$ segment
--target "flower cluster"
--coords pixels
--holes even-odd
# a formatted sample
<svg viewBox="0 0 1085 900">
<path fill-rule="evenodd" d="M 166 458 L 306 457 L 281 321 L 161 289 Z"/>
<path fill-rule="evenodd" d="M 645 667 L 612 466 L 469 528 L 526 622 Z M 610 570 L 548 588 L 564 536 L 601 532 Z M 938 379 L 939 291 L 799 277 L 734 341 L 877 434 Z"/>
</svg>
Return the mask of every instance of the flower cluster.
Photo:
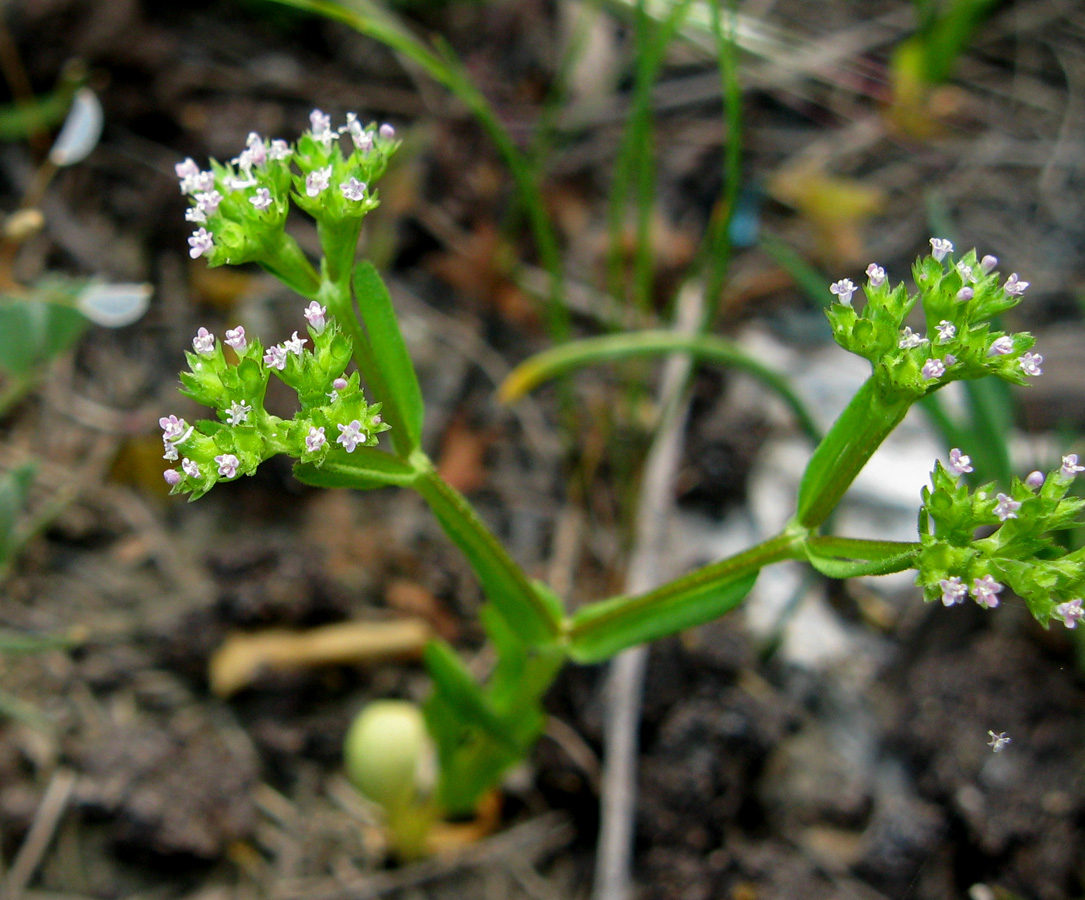
<svg viewBox="0 0 1085 900">
<path fill-rule="evenodd" d="M 310 114 L 310 127 L 295 144 L 250 133 L 243 150 L 227 164 L 211 161 L 209 170 L 203 170 L 190 158 L 175 166 L 181 190 L 192 202 L 185 219 L 198 226 L 188 240 L 191 258 L 205 257 L 211 266 L 256 262 L 274 268 L 290 199 L 322 224 L 358 222 L 379 203 L 372 184 L 379 178 L 398 145 L 391 125 L 362 125 L 353 113 L 347 115 L 345 124 L 334 130 L 329 117 L 317 109 Z"/>
<path fill-rule="evenodd" d="M 835 300 L 827 312 L 836 340 L 846 349 L 870 360 L 878 386 L 888 395 L 916 399 L 954 380 L 978 378 L 991 373 L 1019 385 L 1042 373 L 1043 356 L 1030 352 L 1035 340 L 1028 333 L 1010 335 L 992 331 L 988 321 L 1017 304 L 1029 285 L 1013 273 L 1003 282 L 995 270 L 998 261 L 992 255 L 979 258 L 972 250 L 954 263 L 950 257 L 954 248 L 947 239 L 931 238 L 932 253 L 916 262 L 912 273 L 919 292 L 909 295 L 902 283 L 892 288 L 882 267 L 872 263 L 866 268 L 865 307 L 859 312 L 851 302 L 858 289 L 849 279 L 841 279 L 828 287 Z M 915 332 L 903 322 L 919 302 L 926 321 L 926 334 Z"/>
<path fill-rule="evenodd" d="M 1006 585 L 1023 598 L 1034 616 L 1045 626 L 1053 617 L 1073 629 L 1085 616 L 1081 598 L 1085 591 L 1085 549 L 1067 552 L 1051 535 L 1075 527 L 1085 501 L 1066 495 L 1076 475 L 1085 470 L 1074 453 L 1063 457 L 1061 466 L 1046 475 L 1034 471 L 1023 481 L 1015 479 L 1009 492 L 996 492 L 993 485 L 986 485 L 972 492 L 960 477 L 973 471 L 970 457 L 953 447 L 946 464 L 937 461 L 930 488 L 924 488 L 920 520 L 921 551 L 917 565 L 918 579 L 928 601 L 940 600 L 946 607 L 962 603 L 969 596 L 983 608 L 995 608 Z M 978 528 L 987 536 L 976 539 Z"/>
<path fill-rule="evenodd" d="M 309 338 L 302 338 L 296 330 L 290 339 L 265 349 L 258 339 L 250 339 L 242 326 L 227 330 L 221 343 L 203 327 L 199 329 L 186 356 L 190 370 L 181 373 L 182 393 L 215 410 L 219 419 L 190 424 L 174 415 L 160 418 L 165 459 L 180 466 L 165 470 L 164 477 L 174 493 L 189 493 L 195 500 L 220 481 L 253 474 L 260 463 L 279 452 L 319 467 L 334 453 L 353 453 L 359 446 L 375 446 L 378 434 L 389 429 L 380 417 L 380 404 L 367 404 L 357 375 L 344 373 L 352 354 L 351 341 L 326 314 L 326 309 L 314 301 L 304 310 Z M 273 374 L 297 391 L 301 407 L 290 421 L 266 412 L 263 401 L 269 380 Z"/>
</svg>

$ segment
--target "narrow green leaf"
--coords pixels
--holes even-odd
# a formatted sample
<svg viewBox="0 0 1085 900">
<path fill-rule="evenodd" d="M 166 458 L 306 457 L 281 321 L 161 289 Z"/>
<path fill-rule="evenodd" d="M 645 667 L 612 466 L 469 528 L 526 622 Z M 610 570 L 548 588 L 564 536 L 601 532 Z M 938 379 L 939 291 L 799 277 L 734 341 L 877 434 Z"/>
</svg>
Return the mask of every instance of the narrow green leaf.
<svg viewBox="0 0 1085 900">
<path fill-rule="evenodd" d="M 0 296 L 0 369 L 12 376 L 23 376 L 36 366 L 43 365 L 73 344 L 86 328 L 87 322 L 84 316 L 69 304 L 74 303 L 74 297 L 52 285 L 45 285 L 34 289 L 27 297 Z M 80 290 L 85 283 L 79 282 Z"/>
<path fill-rule="evenodd" d="M 419 474 L 414 467 L 389 454 L 372 447 L 359 447 L 346 459 L 328 459 L 319 468 L 311 463 L 297 463 L 294 467 L 294 474 L 300 481 L 311 486 L 330 488 L 347 488 L 365 490 L 395 485 L 400 486 L 411 486 Z"/>
<path fill-rule="evenodd" d="M 718 618 L 738 605 L 747 595 L 755 583 L 757 571 L 750 573 L 744 572 L 726 579 L 690 585 L 682 590 L 665 589 L 633 597 L 619 596 L 584 607 L 572 617 L 569 644 L 569 656 L 579 663 L 591 663 L 605 660 L 630 647 L 664 637 Z"/>
<path fill-rule="evenodd" d="M 807 559 L 816 570 L 827 577 L 842 579 L 866 575 L 883 575 L 905 570 L 912 567 L 921 548 L 921 544 L 829 537 L 812 537 L 805 544 Z"/>
<path fill-rule="evenodd" d="M 821 434 L 811 415 L 785 378 L 740 349 L 734 342 L 714 335 L 688 335 L 666 330 L 647 330 L 631 333 L 608 335 L 568 342 L 540 353 L 517 366 L 500 386 L 499 397 L 503 402 L 513 402 L 543 383 L 571 370 L 600 363 L 638 357 L 663 355 L 676 352 L 684 352 L 699 360 L 741 370 L 756 378 L 777 394 L 792 411 L 804 432 L 815 443 L 821 439 Z"/>
<path fill-rule="evenodd" d="M 454 650 L 443 641 L 435 640 L 426 645 L 424 659 L 438 695 L 454 709 L 463 725 L 476 727 L 503 747 L 515 753 L 521 752 L 522 748 L 509 732 L 505 724 L 490 705 L 479 686 Z"/>
<path fill-rule="evenodd" d="M 17 535 L 19 518 L 25 507 L 28 493 L 36 468 L 33 463 L 27 463 L 0 476 L 0 563 L 5 563 L 18 545 Z"/>
<path fill-rule="evenodd" d="M 389 393 L 388 397 L 378 397 L 389 411 L 394 408 L 400 421 L 389 423 L 404 429 L 411 451 L 420 447 L 424 409 L 423 401 L 415 370 L 400 330 L 398 320 L 386 287 L 373 265 L 365 260 L 354 268 L 354 291 L 363 322 L 367 332 L 374 362 L 380 371 L 380 378 Z"/>
</svg>

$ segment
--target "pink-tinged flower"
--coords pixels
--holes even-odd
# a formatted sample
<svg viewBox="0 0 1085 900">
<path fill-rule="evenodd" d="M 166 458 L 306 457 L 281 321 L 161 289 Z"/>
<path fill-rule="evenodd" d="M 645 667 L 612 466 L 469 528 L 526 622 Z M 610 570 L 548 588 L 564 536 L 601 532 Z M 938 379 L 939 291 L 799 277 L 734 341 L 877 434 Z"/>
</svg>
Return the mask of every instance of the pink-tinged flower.
<svg viewBox="0 0 1085 900">
<path fill-rule="evenodd" d="M 352 176 L 347 182 L 340 184 L 340 188 L 343 195 L 346 199 L 356 202 L 363 201 L 366 188 L 366 182 L 361 182 L 357 178 Z"/>
<path fill-rule="evenodd" d="M 957 604 L 963 603 L 968 593 L 967 588 L 962 582 L 960 577 L 955 576 L 939 581 L 939 586 L 943 592 L 941 597 L 943 604 L 947 607 Z"/>
<path fill-rule="evenodd" d="M 293 152 L 286 140 L 276 139 L 271 141 L 268 151 L 268 157 L 273 160 L 280 160 L 287 159 Z"/>
<path fill-rule="evenodd" d="M 346 124 L 339 129 L 339 134 L 349 133 L 356 151 L 363 153 L 367 153 L 373 148 L 373 138 L 372 134 L 364 130 L 355 113 L 347 113 L 347 119 Z"/>
<path fill-rule="evenodd" d="M 250 132 L 246 140 L 246 145 L 250 160 L 252 165 L 258 166 L 262 166 L 266 163 L 267 157 L 267 147 L 261 136 L 254 132 Z"/>
<path fill-rule="evenodd" d="M 317 452 L 326 442 L 324 427 L 311 427 L 305 441 L 306 447 L 308 452 L 313 453 Z"/>
<path fill-rule="evenodd" d="M 306 192 L 309 197 L 314 197 L 318 195 L 329 187 L 330 179 L 333 170 L 330 165 L 324 168 L 315 170 L 308 174 L 306 178 Z"/>
<path fill-rule="evenodd" d="M 159 424 L 163 431 L 163 440 L 174 441 L 187 431 L 188 426 L 184 419 L 180 418 L 175 415 L 159 418 Z"/>
<path fill-rule="evenodd" d="M 318 334 L 322 333 L 326 326 L 326 307 L 322 306 L 314 299 L 303 312 L 305 318 L 314 331 Z"/>
<path fill-rule="evenodd" d="M 180 483 L 182 479 L 181 473 L 176 470 L 171 468 L 164 471 L 163 474 L 164 479 L 169 486 L 174 486 Z"/>
<path fill-rule="evenodd" d="M 972 267 L 967 265 L 960 261 L 956 264 L 956 268 L 963 282 L 974 282 L 975 280 Z"/>
<path fill-rule="evenodd" d="M 181 463 L 181 467 L 185 474 L 194 479 L 200 477 L 200 473 L 199 466 L 193 461 L 187 458 L 184 458 Z"/>
<path fill-rule="evenodd" d="M 1062 463 L 1060 471 L 1063 477 L 1072 478 L 1078 473 L 1085 471 L 1085 467 L 1079 465 L 1079 458 L 1077 454 L 1068 454 L 1062 458 Z"/>
<path fill-rule="evenodd" d="M 358 445 L 360 443 L 364 444 L 367 439 L 367 434 L 365 433 L 359 420 L 354 420 L 347 425 L 337 424 L 337 427 L 341 433 L 336 442 L 342 445 L 347 453 L 352 453 Z"/>
<path fill-rule="evenodd" d="M 1041 365 L 1043 361 L 1043 356 L 1039 354 L 1035 354 L 1030 352 L 1026 352 L 1019 358 L 1019 363 L 1024 373 L 1029 376 L 1038 376 L 1042 375 Z"/>
<path fill-rule="evenodd" d="M 1022 296 L 1029 286 L 1029 282 L 1019 281 L 1016 273 L 1012 273 L 1008 278 L 1004 286 L 1004 290 L 1011 296 Z"/>
<path fill-rule="evenodd" d="M 199 167 L 192 158 L 186 158 L 183 162 L 175 164 L 175 171 L 177 178 L 183 180 L 191 177 L 199 173 Z"/>
<path fill-rule="evenodd" d="M 234 329 L 228 329 L 225 333 L 225 338 L 224 343 L 231 347 L 239 354 L 243 353 L 246 349 L 248 345 L 245 330 L 242 325 Z"/>
<path fill-rule="evenodd" d="M 282 371 L 285 369 L 287 358 L 287 349 L 281 345 L 276 345 L 267 348 L 263 360 L 268 367 Z"/>
<path fill-rule="evenodd" d="M 1004 731 L 997 734 L 990 729 L 987 734 L 991 739 L 988 743 L 994 753 L 1000 753 L 1012 740 Z"/>
<path fill-rule="evenodd" d="M 974 579 L 971 590 L 972 595 L 976 603 L 987 608 L 996 608 L 999 604 L 998 594 L 1003 590 L 1003 585 L 994 580 L 992 576 L 986 575 L 981 578 Z"/>
<path fill-rule="evenodd" d="M 980 262 L 980 266 L 984 273 L 987 274 L 994 270 L 998 263 L 998 259 L 992 255 L 985 255 Z"/>
<path fill-rule="evenodd" d="M 955 325 L 946 320 L 941 320 L 936 327 L 938 334 L 938 339 L 943 342 L 951 340 L 955 337 L 956 331 Z"/>
<path fill-rule="evenodd" d="M 394 127 L 387 123 L 383 123 L 379 129 L 379 134 L 382 139 L 386 140 L 390 140 L 394 139 L 396 133 Z"/>
<path fill-rule="evenodd" d="M 330 130 L 331 126 L 330 116 L 317 109 L 313 109 L 309 116 L 311 131 L 316 135 Z"/>
<path fill-rule="evenodd" d="M 243 402 L 232 401 L 229 409 L 226 414 L 226 418 L 227 424 L 234 426 L 243 424 L 247 421 L 249 414 L 252 410 L 251 406 Z"/>
<path fill-rule="evenodd" d="M 1041 488 L 1046 478 L 1043 473 L 1039 471 L 1032 471 L 1026 478 L 1024 483 L 1031 489 L 1035 490 Z"/>
<path fill-rule="evenodd" d="M 901 337 L 898 346 L 901 349 L 912 349 L 928 342 L 928 339 L 917 333 L 914 333 L 909 326 L 905 326 L 901 333 Z"/>
<path fill-rule="evenodd" d="M 336 390 L 343 390 L 347 388 L 349 383 L 345 377 L 338 377 L 333 382 L 333 388 Z"/>
<path fill-rule="evenodd" d="M 257 180 L 246 172 L 245 177 L 237 176 L 228 177 L 224 180 L 226 185 L 233 191 L 247 190 L 248 188 L 257 186 Z"/>
<path fill-rule="evenodd" d="M 997 503 L 994 511 L 996 516 L 1002 521 L 1018 518 L 1017 513 L 1021 506 L 1021 502 L 1014 500 L 1004 493 L 998 493 L 996 497 Z"/>
<path fill-rule="evenodd" d="M 946 368 L 952 367 L 957 361 L 956 357 L 952 354 L 947 353 L 944 358 L 944 363 Z"/>
<path fill-rule="evenodd" d="M 953 252 L 953 245 L 948 239 L 935 238 L 931 238 L 929 242 L 932 248 L 932 255 L 935 260 L 942 261 L 948 253 Z"/>
<path fill-rule="evenodd" d="M 975 294 L 974 289 L 967 286 L 965 286 L 957 291 L 955 297 L 958 302 L 966 302 L 972 300 Z"/>
<path fill-rule="evenodd" d="M 865 272 L 872 287 L 879 287 L 886 281 L 886 274 L 884 268 L 874 263 L 870 263 L 866 269 Z"/>
<path fill-rule="evenodd" d="M 381 424 L 383 420 L 379 414 L 375 416 L 371 417 L 370 421 L 372 426 L 376 426 Z"/>
<path fill-rule="evenodd" d="M 1003 335 L 993 341 L 988 351 L 988 356 L 1006 355 L 1014 351 L 1012 336 L 1007 335 Z"/>
<path fill-rule="evenodd" d="M 974 472 L 970 457 L 957 448 L 952 448 L 949 453 L 949 461 L 946 467 L 947 471 L 954 476 L 959 476 L 963 474 Z"/>
<path fill-rule="evenodd" d="M 1053 614 L 1055 618 L 1060 618 L 1065 626 L 1070 629 L 1074 629 L 1079 622 L 1085 620 L 1085 610 L 1082 599 L 1078 598 L 1059 604 L 1055 609 Z"/>
<path fill-rule="evenodd" d="M 925 379 L 937 379 L 944 375 L 946 367 L 942 359 L 933 358 L 924 362 L 921 373 Z"/>
<path fill-rule="evenodd" d="M 214 460 L 218 465 L 218 473 L 221 477 L 228 478 L 233 478 L 236 476 L 238 467 L 240 463 L 239 458 L 232 454 L 223 454 L 215 457 Z"/>
<path fill-rule="evenodd" d="M 301 356 L 303 352 L 304 345 L 307 343 L 307 339 L 300 338 L 298 332 L 294 331 L 290 340 L 285 341 L 283 345 L 286 351 Z"/>
<path fill-rule="evenodd" d="M 258 188 L 254 196 L 250 197 L 249 201 L 257 211 L 263 211 L 269 208 L 272 202 L 270 191 L 266 188 Z"/>
<path fill-rule="evenodd" d="M 163 459 L 173 462 L 177 461 L 179 458 L 179 453 L 174 444 L 169 440 L 163 437 L 163 442 L 164 450 Z"/>
<path fill-rule="evenodd" d="M 847 306 L 851 306 L 852 297 L 857 288 L 850 279 L 845 278 L 832 283 L 829 287 L 830 293 L 836 296 L 839 303 Z"/>
<path fill-rule="evenodd" d="M 202 355 L 206 355 L 212 353 L 215 347 L 215 336 L 204 327 L 200 327 L 192 342 L 193 347 L 196 352 Z"/>
<path fill-rule="evenodd" d="M 223 197 L 216 189 L 203 192 L 197 193 L 195 197 L 197 204 L 197 208 L 208 216 L 212 216 L 216 213 Z"/>
<path fill-rule="evenodd" d="M 198 224 L 204 224 L 207 220 L 207 216 L 203 211 L 196 207 L 193 207 L 186 210 L 185 215 L 186 221 L 192 222 Z"/>
<path fill-rule="evenodd" d="M 193 259 L 203 256 L 212 255 L 214 248 L 213 235 L 205 228 L 201 227 L 188 238 L 188 242 L 190 246 L 190 257 Z"/>
<path fill-rule="evenodd" d="M 215 187 L 215 177 L 213 172 L 209 171 L 200 171 L 190 179 L 191 189 L 189 193 L 197 194 L 211 192 Z"/>
</svg>

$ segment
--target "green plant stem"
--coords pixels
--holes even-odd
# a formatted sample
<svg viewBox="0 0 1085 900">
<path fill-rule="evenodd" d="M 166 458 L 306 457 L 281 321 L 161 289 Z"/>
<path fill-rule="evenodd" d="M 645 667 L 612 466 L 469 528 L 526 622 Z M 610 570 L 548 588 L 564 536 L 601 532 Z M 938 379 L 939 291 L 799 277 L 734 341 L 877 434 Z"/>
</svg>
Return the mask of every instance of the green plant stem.
<svg viewBox="0 0 1085 900">
<path fill-rule="evenodd" d="M 824 522 L 865 464 L 885 439 L 902 420 L 915 398 L 907 397 L 887 397 L 879 390 L 872 376 L 865 382 L 819 444 L 807 466 L 799 488 L 798 508 L 795 520 L 802 528 L 813 529 Z"/>
<path fill-rule="evenodd" d="M 488 596 L 509 627 L 530 645 L 537 646 L 554 643 L 561 630 L 561 618 L 533 586 L 524 572 L 484 524 L 466 499 L 440 476 L 432 466 L 420 463 L 416 465 L 422 472 L 412 486 L 426 501 L 447 534 L 466 556 Z M 421 450 L 415 456 L 422 457 Z"/>
<path fill-rule="evenodd" d="M 259 261 L 260 266 L 293 290 L 307 299 L 315 299 L 322 287 L 322 280 L 307 257 L 294 238 L 284 232 L 279 233 L 274 244 L 268 247 L 265 257 Z"/>
</svg>

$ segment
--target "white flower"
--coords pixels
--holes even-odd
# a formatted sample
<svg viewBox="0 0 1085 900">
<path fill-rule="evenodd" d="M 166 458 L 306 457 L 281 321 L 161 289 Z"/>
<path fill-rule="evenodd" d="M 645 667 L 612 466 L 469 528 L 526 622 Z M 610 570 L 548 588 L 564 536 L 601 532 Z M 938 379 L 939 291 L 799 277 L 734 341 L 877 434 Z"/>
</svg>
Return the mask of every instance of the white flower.
<svg viewBox="0 0 1085 900">
<path fill-rule="evenodd" d="M 315 170 L 309 173 L 306 177 L 306 194 L 310 197 L 314 197 L 328 188 L 332 171 L 332 165 L 327 167 Z"/>
<path fill-rule="evenodd" d="M 884 268 L 874 263 L 870 263 L 866 269 L 865 272 L 872 287 L 878 287 L 884 283 L 886 279 L 886 274 Z"/>
<path fill-rule="evenodd" d="M 257 211 L 263 211 L 270 207 L 272 201 L 270 191 L 266 188 L 258 188 L 254 196 L 250 197 L 249 201 Z"/>
<path fill-rule="evenodd" d="M 366 183 L 359 181 L 356 177 L 352 177 L 346 182 L 340 184 L 340 189 L 344 197 L 349 200 L 357 202 L 363 200 L 366 188 Z"/>
<path fill-rule="evenodd" d="M 838 302 L 845 305 L 850 306 L 856 287 L 850 279 L 845 278 L 832 283 L 829 287 L 830 293 L 838 297 Z"/>
<path fill-rule="evenodd" d="M 953 245 L 949 240 L 940 238 L 931 238 L 930 243 L 932 250 L 932 255 L 935 260 L 940 261 L 949 253 L 953 252 Z"/>
</svg>

